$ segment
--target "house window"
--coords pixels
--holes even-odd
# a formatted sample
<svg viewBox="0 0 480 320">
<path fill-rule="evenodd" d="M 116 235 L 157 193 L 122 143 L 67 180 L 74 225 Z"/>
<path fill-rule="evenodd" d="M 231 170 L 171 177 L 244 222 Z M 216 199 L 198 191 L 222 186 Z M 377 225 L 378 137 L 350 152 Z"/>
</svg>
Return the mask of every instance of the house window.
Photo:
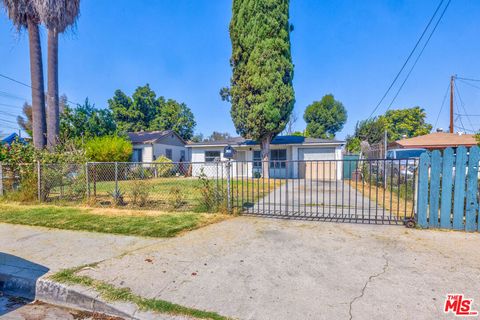
<svg viewBox="0 0 480 320">
<path fill-rule="evenodd" d="M 256 169 L 261 169 L 262 167 L 262 162 L 261 151 L 253 151 L 253 168 Z"/>
<path fill-rule="evenodd" d="M 135 162 L 142 162 L 142 150 L 144 149 L 134 149 L 133 152 L 132 157 L 132 161 Z"/>
<path fill-rule="evenodd" d="M 285 168 L 286 166 L 287 154 L 286 149 L 279 149 L 275 150 L 271 150 L 270 157 L 270 163 L 271 167 L 276 169 Z"/>
<path fill-rule="evenodd" d="M 219 161 L 220 159 L 220 151 L 205 151 L 205 162 L 212 162 Z"/>
<path fill-rule="evenodd" d="M 184 161 L 186 160 L 185 157 L 185 150 L 181 150 L 180 153 L 180 161 Z"/>
<path fill-rule="evenodd" d="M 172 149 L 166 149 L 166 157 L 171 160 L 172 160 L 173 156 L 172 158 Z"/>
</svg>

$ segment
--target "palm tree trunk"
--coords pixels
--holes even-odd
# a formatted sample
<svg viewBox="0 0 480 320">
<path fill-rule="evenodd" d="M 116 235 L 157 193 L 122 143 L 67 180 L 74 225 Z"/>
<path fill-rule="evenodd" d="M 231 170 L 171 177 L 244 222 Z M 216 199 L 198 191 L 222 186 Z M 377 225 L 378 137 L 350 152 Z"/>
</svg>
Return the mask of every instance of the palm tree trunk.
<svg viewBox="0 0 480 320">
<path fill-rule="evenodd" d="M 31 83 L 32 91 L 32 118 L 33 140 L 35 148 L 40 149 L 44 148 L 46 143 L 46 124 L 45 105 L 43 72 L 42 57 L 40 39 L 38 24 L 37 24 L 29 18 L 28 23 L 29 40 L 30 60 Z"/>
<path fill-rule="evenodd" d="M 47 127 L 47 144 L 50 149 L 54 147 L 58 142 L 59 128 L 59 104 L 58 81 L 58 33 L 55 28 L 48 30 L 48 102 L 47 104 L 48 108 Z"/>
</svg>

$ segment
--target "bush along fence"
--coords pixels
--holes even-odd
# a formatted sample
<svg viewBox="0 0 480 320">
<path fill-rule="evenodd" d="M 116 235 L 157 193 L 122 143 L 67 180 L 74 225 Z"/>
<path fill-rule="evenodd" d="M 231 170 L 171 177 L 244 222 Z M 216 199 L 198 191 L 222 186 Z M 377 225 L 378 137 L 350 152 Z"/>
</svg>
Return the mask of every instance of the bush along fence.
<svg viewBox="0 0 480 320">
<path fill-rule="evenodd" d="M 0 196 L 8 200 L 23 202 L 72 203 L 84 203 L 94 206 L 111 206 L 119 208 L 151 209 L 171 211 L 219 212 L 227 209 L 227 175 L 224 164 L 220 163 L 198 165 L 202 168 L 192 176 L 192 163 L 155 162 L 149 163 L 98 163 L 68 164 L 46 164 L 38 162 L 33 164 L 11 165 L 0 164 Z"/>
<path fill-rule="evenodd" d="M 438 228 L 471 231 L 480 231 L 479 210 L 479 172 L 480 150 L 477 146 L 468 149 L 462 146 L 456 149 L 456 154 L 452 148 L 445 149 L 442 154 L 439 150 L 422 154 L 420 158 L 419 170 L 417 220 L 418 225 L 423 228 Z"/>
</svg>

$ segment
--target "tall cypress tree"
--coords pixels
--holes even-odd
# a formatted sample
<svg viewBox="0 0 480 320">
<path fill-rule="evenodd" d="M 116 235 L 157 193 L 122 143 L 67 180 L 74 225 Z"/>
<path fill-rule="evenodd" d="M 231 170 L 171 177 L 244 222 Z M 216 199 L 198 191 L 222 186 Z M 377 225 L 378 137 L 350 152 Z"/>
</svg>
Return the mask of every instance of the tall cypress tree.
<svg viewBox="0 0 480 320">
<path fill-rule="evenodd" d="M 231 104 L 231 115 L 237 131 L 241 136 L 261 142 L 263 161 L 269 161 L 270 141 L 285 128 L 293 109 L 294 101 L 294 91 L 292 86 L 293 70 L 290 45 L 289 0 L 233 0 L 233 12 L 230 24 L 230 34 L 232 46 L 232 55 L 230 61 L 233 73 L 228 94 Z M 264 166 L 264 176 L 268 176 L 268 166 Z M 220 93 L 225 95 L 225 89 Z"/>
</svg>

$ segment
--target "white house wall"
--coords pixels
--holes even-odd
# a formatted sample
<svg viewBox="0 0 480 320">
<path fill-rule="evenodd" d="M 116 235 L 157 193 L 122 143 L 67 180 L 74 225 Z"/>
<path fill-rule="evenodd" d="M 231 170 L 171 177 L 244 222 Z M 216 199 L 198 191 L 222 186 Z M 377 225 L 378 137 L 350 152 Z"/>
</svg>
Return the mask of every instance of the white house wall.
<svg viewBox="0 0 480 320">
<path fill-rule="evenodd" d="M 154 151 L 155 159 L 157 159 L 162 156 L 166 156 L 166 150 L 171 148 L 172 152 L 172 161 L 175 162 L 179 162 L 181 158 L 181 152 L 184 151 L 185 155 L 185 159 L 184 157 L 183 161 L 188 161 L 188 155 L 187 151 L 185 147 L 179 146 L 160 144 L 154 144 Z"/>
<path fill-rule="evenodd" d="M 152 162 L 153 160 L 153 150 L 152 145 L 134 145 L 133 148 L 135 150 L 142 150 L 142 162 Z"/>
</svg>

